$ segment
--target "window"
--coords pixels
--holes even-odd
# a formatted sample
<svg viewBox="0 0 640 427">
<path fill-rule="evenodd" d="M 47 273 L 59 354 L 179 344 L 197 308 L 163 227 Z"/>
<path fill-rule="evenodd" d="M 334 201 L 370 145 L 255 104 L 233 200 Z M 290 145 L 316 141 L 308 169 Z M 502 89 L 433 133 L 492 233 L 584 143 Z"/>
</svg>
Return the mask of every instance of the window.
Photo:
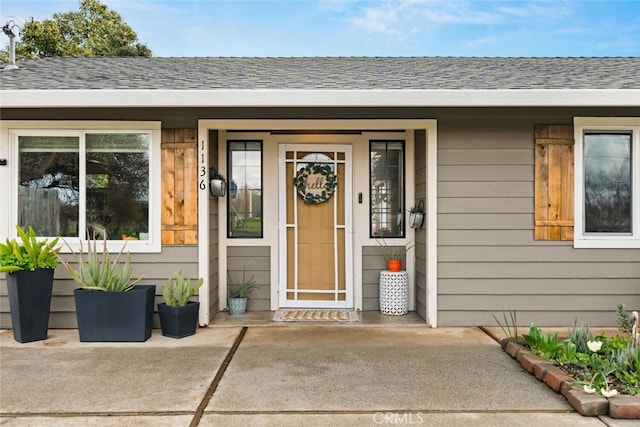
<svg viewBox="0 0 640 427">
<path fill-rule="evenodd" d="M 159 202 L 153 199 L 159 198 L 159 171 L 152 170 L 152 163 L 158 168 L 159 143 L 153 144 L 159 133 L 159 124 L 157 133 L 153 130 L 75 130 L 71 129 L 31 130 L 13 130 L 17 159 L 17 195 L 14 213 L 15 223 L 23 227 L 32 226 L 39 236 L 61 236 L 73 246 L 81 239 L 93 237 L 119 243 L 109 245 L 109 249 L 122 247 L 122 240 L 128 240 L 127 250 L 133 251 L 159 251 L 160 231 L 158 217 Z"/>
<path fill-rule="evenodd" d="M 262 189 L 262 141 L 228 141 L 228 184 L 229 188 L 228 195 L 228 238 L 259 238 L 263 236 Z"/>
<path fill-rule="evenodd" d="M 404 154 L 405 146 L 404 141 L 370 141 L 370 237 L 396 237 L 400 238 L 405 236 L 405 226 L 403 221 L 405 207 L 404 192 Z"/>
<path fill-rule="evenodd" d="M 595 119 L 577 118 L 575 130 L 576 136 L 576 230 L 575 243 L 577 247 L 640 247 L 640 119 L 613 119 L 599 118 Z"/>
</svg>

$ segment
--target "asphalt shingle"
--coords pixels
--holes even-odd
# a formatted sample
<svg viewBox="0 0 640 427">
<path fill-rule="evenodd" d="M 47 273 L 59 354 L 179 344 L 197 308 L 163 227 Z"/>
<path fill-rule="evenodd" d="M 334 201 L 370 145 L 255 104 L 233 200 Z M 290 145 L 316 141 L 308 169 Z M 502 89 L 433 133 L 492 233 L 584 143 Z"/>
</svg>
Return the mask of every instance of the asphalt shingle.
<svg viewBox="0 0 640 427">
<path fill-rule="evenodd" d="M 19 69 L 0 71 L 0 90 L 49 89 L 153 89 L 176 90 L 245 89 L 301 89 L 320 90 L 329 89 L 352 90 L 391 89 L 640 89 L 640 57 L 573 57 L 551 58 L 536 57 L 524 58 L 442 57 L 297 57 L 283 58 L 195 57 L 191 58 L 97 57 L 86 58 L 56 57 L 18 63 Z"/>
</svg>

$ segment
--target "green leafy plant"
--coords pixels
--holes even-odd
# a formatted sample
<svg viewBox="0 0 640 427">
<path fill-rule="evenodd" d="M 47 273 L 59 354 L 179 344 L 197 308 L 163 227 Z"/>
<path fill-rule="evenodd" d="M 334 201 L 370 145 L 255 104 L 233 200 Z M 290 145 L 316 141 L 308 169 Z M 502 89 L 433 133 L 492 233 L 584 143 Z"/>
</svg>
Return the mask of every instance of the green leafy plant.
<svg viewBox="0 0 640 427">
<path fill-rule="evenodd" d="M 500 322 L 496 316 L 492 315 L 494 319 L 501 329 L 505 336 L 507 338 L 515 343 L 517 342 L 518 336 L 517 317 L 517 313 L 515 309 L 508 311 L 510 317 L 508 320 L 506 312 L 503 312 L 503 322 L 505 323 Z"/>
<path fill-rule="evenodd" d="M 629 314 L 625 310 L 625 304 L 618 304 L 616 307 L 616 322 L 619 330 L 626 334 L 631 334 L 632 330 L 633 323 Z"/>
<path fill-rule="evenodd" d="M 388 260 L 393 260 L 404 259 L 409 250 L 411 250 L 414 246 L 413 242 L 409 242 L 404 245 L 390 245 L 383 239 L 376 239 L 377 245 L 380 251 L 385 257 Z"/>
<path fill-rule="evenodd" d="M 59 236 L 48 242 L 44 240 L 39 241 L 33 228 L 29 226 L 26 232 L 19 226 L 15 226 L 21 242 L 20 244 L 17 239 L 7 239 L 5 243 L 0 243 L 0 272 L 10 273 L 25 270 L 35 271 L 37 269 L 54 269 L 58 264 L 57 252 L 61 249 L 57 246 Z"/>
<path fill-rule="evenodd" d="M 584 373 L 585 379 L 589 382 L 581 381 L 577 383 L 584 384 L 583 388 L 586 393 L 598 393 L 606 397 L 611 397 L 618 394 L 618 390 L 609 386 L 609 376 L 616 370 L 612 366 L 612 364 L 604 354 L 599 354 L 605 341 L 596 339 L 604 337 L 598 337 L 592 341 L 588 341 L 587 345 L 590 352 L 590 366 L 591 370 Z"/>
<path fill-rule="evenodd" d="M 69 262 L 62 262 L 73 278 L 83 289 L 100 291 L 117 292 L 127 291 L 131 289 L 143 279 L 141 277 L 132 281 L 132 269 L 130 261 L 130 254 L 126 252 L 126 260 L 122 264 L 119 259 L 124 253 L 126 242 L 113 260 L 107 249 L 106 239 L 104 239 L 102 253 L 97 252 L 97 240 L 90 240 L 87 244 L 87 250 L 86 255 L 83 251 L 83 246 L 81 241 L 79 252 L 72 252 L 77 264 L 76 270 Z"/>
<path fill-rule="evenodd" d="M 615 396 L 619 393 L 640 396 L 640 349 L 629 334 L 608 336 L 603 333 L 595 336 L 586 325 L 578 325 L 577 318 L 569 332 L 569 338 L 561 341 L 557 339 L 557 334 L 543 334 L 541 329 L 532 324 L 528 334 L 522 336 L 533 352 L 546 358 L 556 365 L 561 367 L 575 379 L 574 384 L 581 385 L 586 393 L 597 393 L 607 398 Z M 617 306 L 619 313 L 624 307 Z"/>
<path fill-rule="evenodd" d="M 588 353 L 588 349 L 587 344 L 588 341 L 593 341 L 594 339 L 593 333 L 590 331 L 588 326 L 584 325 L 578 325 L 576 318 L 573 327 L 569 331 L 569 339 L 576 347 L 576 351 L 580 353 Z"/>
<path fill-rule="evenodd" d="M 559 352 L 556 356 L 555 362 L 560 366 L 571 365 L 575 365 L 579 363 L 579 354 L 576 345 L 572 342 L 569 339 L 561 348 Z"/>
<path fill-rule="evenodd" d="M 640 349 L 630 340 L 629 340 L 626 348 L 617 350 L 613 355 L 613 362 L 615 367 L 614 374 L 620 381 L 624 389 L 631 394 L 640 395 Z"/>
<path fill-rule="evenodd" d="M 181 270 L 174 273 L 174 277 L 169 279 L 162 287 L 162 293 L 165 301 L 168 306 L 185 306 L 189 302 L 189 298 L 197 293 L 198 289 L 203 283 L 203 278 L 199 278 L 193 286 L 190 279 L 184 279 Z"/>
<path fill-rule="evenodd" d="M 229 273 L 228 277 L 228 296 L 231 298 L 245 298 L 249 297 L 250 292 L 257 287 L 255 284 L 254 275 L 252 274 L 248 279 L 246 276 L 246 272 L 243 267 L 242 278 L 235 281 Z"/>
<path fill-rule="evenodd" d="M 542 357 L 549 359 L 555 359 L 560 353 L 567 340 L 559 341 L 558 339 L 558 335 L 549 333 L 545 334 L 541 334 L 541 329 L 532 324 L 531 323 L 529 333 L 522 336 L 533 352 Z"/>
</svg>

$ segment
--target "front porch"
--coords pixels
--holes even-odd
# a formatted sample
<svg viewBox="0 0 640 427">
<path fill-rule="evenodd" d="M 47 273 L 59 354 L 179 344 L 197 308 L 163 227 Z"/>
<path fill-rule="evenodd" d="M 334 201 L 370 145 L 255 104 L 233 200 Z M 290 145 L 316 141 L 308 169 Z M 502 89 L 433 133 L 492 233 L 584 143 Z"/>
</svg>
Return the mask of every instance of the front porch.
<svg viewBox="0 0 640 427">
<path fill-rule="evenodd" d="M 410 322 L 437 326 L 436 285 L 436 120 L 200 120 L 198 128 L 201 169 L 214 168 L 225 175 L 234 188 L 224 197 L 211 198 L 201 184 L 198 201 L 199 235 L 208 237 L 199 241 L 199 275 L 206 278 L 199 296 L 201 303 L 200 324 L 225 324 L 227 281 L 241 276 L 254 277 L 256 286 L 247 310 L 260 313 L 239 322 L 271 322 L 274 310 L 289 308 L 325 308 L 354 310 L 364 314 L 361 322 L 378 324 L 390 322 L 368 314 L 379 309 L 379 275 L 386 265 L 378 246 L 380 236 L 384 237 L 390 246 L 416 246 L 403 262 L 409 278 L 409 310 L 413 313 Z M 323 204 L 306 205 L 291 194 L 291 181 L 299 169 L 319 160 L 312 156 L 322 156 L 321 163 L 335 172 L 338 183 L 335 197 Z M 373 166 L 373 153 L 395 151 L 396 177 L 380 178 L 380 171 Z M 409 208 L 421 200 L 428 207 L 424 227 L 416 229 L 407 225 Z"/>
<path fill-rule="evenodd" d="M 214 327 L 263 326 L 301 326 L 305 325 L 314 326 L 322 325 L 352 327 L 381 326 L 408 326 L 425 327 L 425 321 L 417 313 L 412 311 L 405 315 L 397 316 L 384 315 L 377 311 L 360 311 L 357 313 L 360 320 L 356 322 L 349 322 L 345 321 L 337 322 L 329 321 L 325 322 L 321 321 L 273 321 L 274 311 L 248 311 L 245 315 L 232 316 L 226 311 L 221 311 L 214 316 L 209 326 Z"/>
</svg>

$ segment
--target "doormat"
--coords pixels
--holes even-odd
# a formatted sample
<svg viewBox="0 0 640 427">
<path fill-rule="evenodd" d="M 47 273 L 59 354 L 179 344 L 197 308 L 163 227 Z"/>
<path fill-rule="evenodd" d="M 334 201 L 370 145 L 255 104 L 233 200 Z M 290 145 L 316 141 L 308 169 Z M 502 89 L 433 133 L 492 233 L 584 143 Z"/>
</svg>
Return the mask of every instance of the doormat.
<svg viewBox="0 0 640 427">
<path fill-rule="evenodd" d="M 318 321 L 341 322 L 357 322 L 360 320 L 356 311 L 340 310 L 279 310 L 274 313 L 273 320 L 277 322 L 298 321 Z"/>
</svg>

